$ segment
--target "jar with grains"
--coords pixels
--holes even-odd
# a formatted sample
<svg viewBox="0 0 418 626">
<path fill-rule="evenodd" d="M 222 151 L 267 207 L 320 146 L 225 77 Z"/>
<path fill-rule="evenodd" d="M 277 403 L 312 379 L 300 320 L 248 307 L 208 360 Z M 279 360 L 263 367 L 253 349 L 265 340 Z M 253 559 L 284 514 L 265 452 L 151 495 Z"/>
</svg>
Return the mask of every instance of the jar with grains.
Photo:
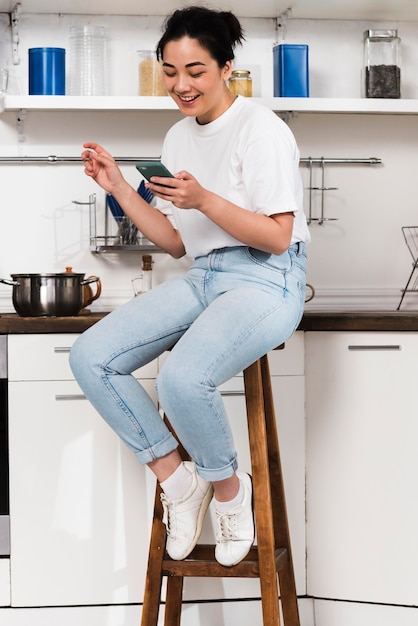
<svg viewBox="0 0 418 626">
<path fill-rule="evenodd" d="M 233 70 L 230 77 L 229 82 L 229 88 L 232 93 L 240 95 L 246 97 L 252 97 L 252 79 L 249 70 Z"/>
<path fill-rule="evenodd" d="M 371 29 L 364 32 L 365 98 L 401 98 L 401 93 L 400 44 L 400 40 L 395 29 Z"/>
<path fill-rule="evenodd" d="M 166 96 L 167 92 L 164 86 L 162 75 L 163 75 L 161 63 L 157 60 L 156 53 L 151 50 L 138 50 L 139 68 L 139 95 L 144 96 Z"/>
</svg>

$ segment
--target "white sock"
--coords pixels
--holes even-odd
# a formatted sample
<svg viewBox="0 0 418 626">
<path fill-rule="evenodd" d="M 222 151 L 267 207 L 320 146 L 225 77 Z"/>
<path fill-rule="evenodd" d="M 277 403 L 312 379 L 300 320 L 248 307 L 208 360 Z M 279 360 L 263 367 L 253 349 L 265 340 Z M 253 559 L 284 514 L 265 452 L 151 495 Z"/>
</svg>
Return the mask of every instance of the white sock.
<svg viewBox="0 0 418 626">
<path fill-rule="evenodd" d="M 240 485 L 239 490 L 236 496 L 232 500 L 224 502 L 219 502 L 215 497 L 215 507 L 219 514 L 228 513 L 232 509 L 239 505 L 243 502 L 244 496 L 244 485 L 240 479 Z"/>
<path fill-rule="evenodd" d="M 182 462 L 175 471 L 164 481 L 160 483 L 162 489 L 169 500 L 177 500 L 182 498 L 186 494 L 192 483 L 192 475 L 186 468 Z"/>
</svg>

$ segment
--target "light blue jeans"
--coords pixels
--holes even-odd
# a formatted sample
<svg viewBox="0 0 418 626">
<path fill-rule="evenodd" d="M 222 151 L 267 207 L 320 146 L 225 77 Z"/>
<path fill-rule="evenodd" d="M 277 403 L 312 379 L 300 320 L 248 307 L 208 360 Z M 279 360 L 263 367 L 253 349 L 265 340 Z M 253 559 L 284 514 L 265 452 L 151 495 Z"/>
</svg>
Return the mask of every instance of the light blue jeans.
<svg viewBox="0 0 418 626">
<path fill-rule="evenodd" d="M 177 442 L 167 428 L 151 399 L 131 373 L 171 348 L 156 381 L 159 402 L 183 445 L 196 463 L 199 474 L 208 481 L 215 481 L 230 477 L 237 468 L 236 452 L 222 398 L 217 388 L 256 360 L 288 339 L 298 326 L 303 313 L 306 281 L 306 248 L 304 243 L 292 244 L 286 253 L 276 256 L 243 246 L 215 250 L 206 256 L 197 258 L 185 276 L 168 281 L 133 299 L 84 332 L 76 341 L 70 355 L 70 364 L 78 383 L 92 404 L 143 464 L 170 453 L 177 447 Z"/>
</svg>

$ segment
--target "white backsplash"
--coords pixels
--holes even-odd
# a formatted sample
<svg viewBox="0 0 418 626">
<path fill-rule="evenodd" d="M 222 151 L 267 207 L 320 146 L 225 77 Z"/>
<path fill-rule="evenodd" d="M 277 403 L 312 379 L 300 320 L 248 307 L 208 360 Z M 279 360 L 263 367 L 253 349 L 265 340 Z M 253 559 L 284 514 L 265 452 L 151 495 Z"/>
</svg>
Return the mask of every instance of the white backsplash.
<svg viewBox="0 0 418 626">
<path fill-rule="evenodd" d="M 312 223 L 312 242 L 309 247 L 308 281 L 315 286 L 316 298 L 308 305 L 309 309 L 395 309 L 411 268 L 411 259 L 402 237 L 401 226 L 415 224 L 417 219 L 416 174 L 418 131 L 416 116 L 386 115 L 299 114 L 288 118 L 288 122 L 296 136 L 303 157 L 376 157 L 382 159 L 382 166 L 348 165 L 331 166 L 326 169 L 327 185 L 339 189 L 325 193 L 326 215 L 339 219 L 321 226 Z M 1 164 L 0 277 L 7 278 L 13 273 L 60 272 L 69 264 L 78 272 L 99 275 L 103 284 L 103 294 L 92 306 L 93 311 L 114 308 L 132 296 L 131 280 L 139 271 L 141 253 L 132 252 L 97 254 L 90 252 L 88 208 L 74 204 L 73 200 L 87 202 L 90 193 L 97 192 L 98 205 L 104 206 L 104 192 L 84 175 L 81 164 Z M 79 156 L 84 141 L 98 141 L 116 156 L 159 156 L 165 131 L 179 118 L 178 112 L 22 112 L 0 114 L 0 156 Z M 12 67 L 7 14 L 0 14 L 0 66 L 10 66 L 10 92 L 27 93 L 27 49 L 36 46 L 68 46 L 69 25 L 91 23 L 107 26 L 108 38 L 110 92 L 114 95 L 135 95 L 137 91 L 137 49 L 154 47 L 160 37 L 161 17 L 23 15 L 20 23 L 19 42 L 20 64 Z M 377 25 L 363 22 L 315 20 L 288 20 L 285 42 L 309 43 L 311 97 L 359 97 L 361 92 L 362 40 L 363 30 Z M 254 95 L 272 96 L 272 48 L 277 39 L 275 19 L 247 19 L 243 21 L 248 41 L 237 52 L 236 67 L 251 69 L 254 81 Z M 418 25 L 414 23 L 390 24 L 397 28 L 402 39 L 402 97 L 418 98 L 418 79 L 413 61 L 418 51 Z M 186 270 L 191 260 L 176 261 L 161 252 L 154 255 L 154 279 L 156 283 Z M 13 311 L 10 287 L 0 285 L 0 312 Z M 123 170 L 132 184 L 138 185 L 138 175 L 133 165 L 124 165 Z M 415 309 L 415 296 L 407 296 L 403 309 Z M 300 166 L 305 188 L 309 185 L 307 166 Z M 319 196 L 315 196 L 315 211 L 319 211 Z"/>
</svg>

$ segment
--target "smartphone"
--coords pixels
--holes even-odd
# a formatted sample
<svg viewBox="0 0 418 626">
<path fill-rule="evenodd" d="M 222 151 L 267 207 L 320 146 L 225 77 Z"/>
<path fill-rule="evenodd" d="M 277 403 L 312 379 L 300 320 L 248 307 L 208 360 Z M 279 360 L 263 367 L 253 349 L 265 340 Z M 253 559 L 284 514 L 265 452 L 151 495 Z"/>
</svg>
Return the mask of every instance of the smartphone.
<svg viewBox="0 0 418 626">
<path fill-rule="evenodd" d="M 144 161 L 136 164 L 136 167 L 138 170 L 144 177 L 149 182 L 151 178 L 153 176 L 167 177 L 174 178 L 170 171 L 165 167 L 161 161 Z"/>
</svg>

